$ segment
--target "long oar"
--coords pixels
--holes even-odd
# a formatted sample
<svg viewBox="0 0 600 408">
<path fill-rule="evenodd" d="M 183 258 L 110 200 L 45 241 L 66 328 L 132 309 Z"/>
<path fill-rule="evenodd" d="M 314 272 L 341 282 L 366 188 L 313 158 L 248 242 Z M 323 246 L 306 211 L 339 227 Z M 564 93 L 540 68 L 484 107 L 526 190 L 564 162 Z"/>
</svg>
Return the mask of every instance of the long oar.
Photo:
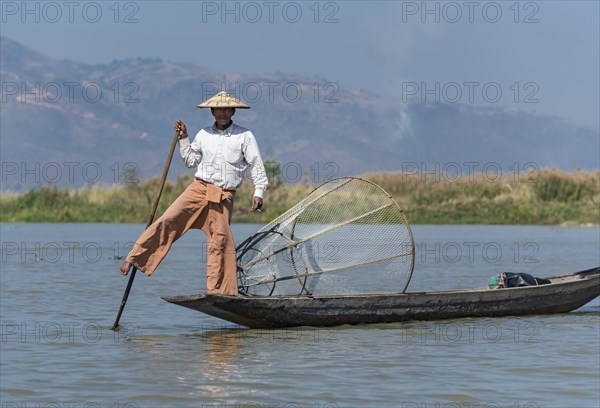
<svg viewBox="0 0 600 408">
<path fill-rule="evenodd" d="M 160 199 L 167 176 L 174 152 L 176 146 L 179 138 L 178 132 L 176 130 L 172 142 L 167 160 L 165 165 L 160 183 L 160 187 L 154 202 L 146 227 L 147 228 L 153 223 L 154 219 Z M 120 319 L 129 295 L 137 270 L 136 266 L 133 266 L 120 306 L 116 319 L 112 327 L 112 331 L 118 328 Z"/>
</svg>

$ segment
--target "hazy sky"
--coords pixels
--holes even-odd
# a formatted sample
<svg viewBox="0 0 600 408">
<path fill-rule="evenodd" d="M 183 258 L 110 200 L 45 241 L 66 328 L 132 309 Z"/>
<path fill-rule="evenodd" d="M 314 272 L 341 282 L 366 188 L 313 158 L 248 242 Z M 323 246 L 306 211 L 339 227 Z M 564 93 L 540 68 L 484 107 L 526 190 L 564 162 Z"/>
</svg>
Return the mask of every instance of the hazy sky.
<svg viewBox="0 0 600 408">
<path fill-rule="evenodd" d="M 368 90 L 400 106 L 409 99 L 507 107 L 560 116 L 575 123 L 596 129 L 600 127 L 599 1 L 458 1 L 454 2 L 422 1 L 266 1 L 251 2 L 191 1 L 67 1 L 43 2 L 1 1 L 1 34 L 54 58 L 66 58 L 90 63 L 105 62 L 128 57 L 158 57 L 167 61 L 196 63 L 224 73 L 295 73 L 318 77 L 325 85 L 329 80 L 342 87 Z"/>
</svg>

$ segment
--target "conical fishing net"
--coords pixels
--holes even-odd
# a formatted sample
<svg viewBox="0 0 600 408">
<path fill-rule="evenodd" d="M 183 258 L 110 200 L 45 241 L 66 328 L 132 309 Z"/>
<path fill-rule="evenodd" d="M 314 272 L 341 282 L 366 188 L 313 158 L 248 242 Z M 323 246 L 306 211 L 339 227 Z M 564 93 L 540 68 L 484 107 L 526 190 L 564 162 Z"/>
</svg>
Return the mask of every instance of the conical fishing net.
<svg viewBox="0 0 600 408">
<path fill-rule="evenodd" d="M 401 293 L 405 291 L 412 274 L 414 262 L 414 244 L 410 227 L 403 212 L 389 194 L 374 183 L 358 178 L 347 177 L 329 181 L 314 190 L 303 200 L 240 244 L 237 249 L 239 287 L 241 294 L 264 296 L 325 295 L 368 293 Z"/>
</svg>

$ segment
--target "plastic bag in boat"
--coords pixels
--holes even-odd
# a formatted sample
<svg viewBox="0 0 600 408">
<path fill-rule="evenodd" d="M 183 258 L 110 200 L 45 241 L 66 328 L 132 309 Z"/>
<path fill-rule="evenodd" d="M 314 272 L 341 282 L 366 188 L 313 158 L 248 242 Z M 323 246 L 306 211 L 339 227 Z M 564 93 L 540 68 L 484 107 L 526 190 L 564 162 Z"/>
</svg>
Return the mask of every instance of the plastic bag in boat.
<svg viewBox="0 0 600 408">
<path fill-rule="evenodd" d="M 516 287 L 541 285 L 550 283 L 550 281 L 546 279 L 534 277 L 526 273 L 516 273 L 504 272 L 492 277 L 488 279 L 487 286 L 488 284 L 488 289 L 496 289 Z"/>
</svg>

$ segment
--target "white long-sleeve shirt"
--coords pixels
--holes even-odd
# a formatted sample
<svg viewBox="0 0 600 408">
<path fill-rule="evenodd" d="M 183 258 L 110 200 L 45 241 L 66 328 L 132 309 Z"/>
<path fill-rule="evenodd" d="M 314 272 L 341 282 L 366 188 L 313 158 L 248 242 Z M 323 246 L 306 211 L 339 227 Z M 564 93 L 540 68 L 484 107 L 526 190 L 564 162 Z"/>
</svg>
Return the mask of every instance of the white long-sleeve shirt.
<svg viewBox="0 0 600 408">
<path fill-rule="evenodd" d="M 264 166 L 256 140 L 253 134 L 247 129 L 232 123 L 226 130 L 219 130 L 214 125 L 200 130 L 191 144 L 188 138 L 180 139 L 180 153 L 185 164 L 190 168 L 197 166 L 196 177 L 225 189 L 235 190 L 241 185 L 245 171 L 250 165 L 250 176 L 255 187 L 254 196 L 262 197 L 268 183 Z"/>
</svg>

